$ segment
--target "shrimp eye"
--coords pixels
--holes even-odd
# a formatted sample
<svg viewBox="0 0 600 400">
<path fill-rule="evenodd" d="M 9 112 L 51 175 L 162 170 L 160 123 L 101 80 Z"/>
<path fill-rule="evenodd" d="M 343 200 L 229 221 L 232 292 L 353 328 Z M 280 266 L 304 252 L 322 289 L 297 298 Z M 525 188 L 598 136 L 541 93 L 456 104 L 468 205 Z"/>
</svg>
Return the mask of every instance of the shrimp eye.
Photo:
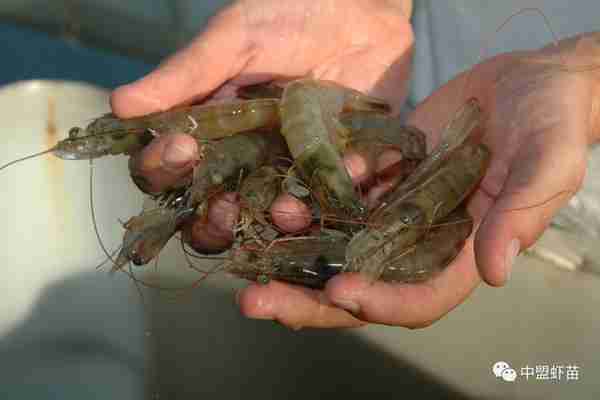
<svg viewBox="0 0 600 400">
<path fill-rule="evenodd" d="M 267 285 L 270 281 L 271 280 L 268 275 L 262 274 L 261 274 L 257 276 L 256 281 L 258 284 L 263 285 Z"/>
<path fill-rule="evenodd" d="M 82 130 L 82 129 L 78 127 L 74 127 L 70 129 L 68 135 L 70 139 L 74 139 L 78 138 Z"/>
<path fill-rule="evenodd" d="M 145 261 L 141 255 L 134 250 L 132 250 L 129 255 L 129 258 L 132 263 L 137 266 L 140 266 L 145 264 Z"/>
<path fill-rule="evenodd" d="M 413 225 L 418 223 L 422 218 L 422 214 L 421 209 L 413 204 L 408 203 L 404 206 L 402 215 L 401 220 L 403 224 L 409 225 Z"/>
</svg>

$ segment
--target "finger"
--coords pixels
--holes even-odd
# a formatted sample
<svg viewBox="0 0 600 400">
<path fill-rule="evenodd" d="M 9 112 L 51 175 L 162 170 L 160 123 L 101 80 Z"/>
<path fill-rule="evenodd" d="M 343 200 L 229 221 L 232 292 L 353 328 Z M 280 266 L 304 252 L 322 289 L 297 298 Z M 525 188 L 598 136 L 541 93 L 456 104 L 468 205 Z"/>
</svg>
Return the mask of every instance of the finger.
<svg viewBox="0 0 600 400">
<path fill-rule="evenodd" d="M 184 240 L 193 248 L 200 253 L 207 254 L 219 253 L 226 250 L 233 244 L 234 238 L 234 228 L 238 221 L 240 211 L 238 193 L 228 192 L 214 196 L 209 201 L 207 214 L 202 216 L 196 216 L 189 221 L 182 229 Z"/>
<path fill-rule="evenodd" d="M 358 273 L 338 275 L 330 280 L 327 285 L 325 291 L 327 298 L 334 304 L 352 313 L 361 320 L 375 323 L 414 328 L 420 328 L 428 326 L 442 317 L 466 299 L 472 291 L 476 288 L 480 281 L 478 273 L 473 261 L 473 241 L 469 239 L 465 247 L 453 263 L 438 275 L 429 281 L 416 284 L 406 284 L 388 283 L 379 281 L 372 283 Z"/>
<path fill-rule="evenodd" d="M 155 70 L 136 82 L 119 87 L 112 93 L 111 104 L 113 111 L 120 117 L 131 117 L 168 109 L 174 106 L 196 99 L 203 98 L 220 86 L 230 78 L 238 74 L 251 56 L 245 33 L 246 26 L 243 22 L 240 7 L 228 7 L 210 20 L 205 30 L 186 48 L 178 52 L 163 63 Z"/>
<path fill-rule="evenodd" d="M 385 194 L 389 192 L 398 185 L 404 175 L 400 172 L 398 172 L 391 176 L 380 179 L 378 179 L 376 184 L 372 187 L 369 190 L 366 197 L 366 204 L 369 209 L 373 209 L 380 203 L 381 199 Z"/>
<path fill-rule="evenodd" d="M 419 128 L 428 134 L 428 144 L 432 147 L 437 145 L 444 128 L 453 117 L 466 100 L 473 97 L 477 98 L 484 111 L 484 122 L 490 116 L 485 113 L 494 106 L 494 98 L 492 88 L 496 87 L 498 78 L 519 59 L 523 57 L 523 53 L 509 53 L 494 57 L 466 72 L 461 74 L 441 87 L 417 106 L 416 110 L 409 116 L 408 123 Z M 480 184 L 480 188 L 471 199 L 470 210 L 475 210 L 474 220 L 477 226 L 494 201 L 494 196 L 501 189 L 506 177 L 507 165 L 511 164 L 506 159 L 501 163 L 496 157 L 499 152 L 493 152 L 488 172 Z M 502 144 L 495 147 L 499 149 L 505 149 L 507 144 Z M 477 262 L 481 261 L 482 256 L 478 254 Z M 501 119 L 508 113 L 496 116 Z M 481 250 L 478 244 L 477 253 Z M 502 138 L 503 133 L 497 135 Z"/>
<path fill-rule="evenodd" d="M 129 165 L 132 178 L 139 188 L 146 193 L 155 193 L 160 192 L 175 186 L 179 183 L 183 182 L 191 172 L 198 159 L 198 147 L 196 142 L 191 136 L 180 134 L 172 134 L 158 137 L 134 156 L 130 158 Z"/>
<path fill-rule="evenodd" d="M 540 132 L 535 136 L 529 138 L 515 155 L 514 161 L 506 167 L 508 176 L 493 205 L 486 214 L 476 237 L 476 260 L 482 276 L 490 285 L 503 286 L 510 276 L 515 258 L 521 250 L 531 246 L 550 224 L 552 219 L 578 189 L 582 182 L 585 172 L 587 144 L 587 137 L 583 134 L 577 136 L 576 132 L 584 132 L 585 126 L 576 126 L 578 119 L 573 117 L 573 124 L 561 125 Z M 567 136 L 571 138 L 567 147 L 563 140 Z M 577 115 L 577 110 L 572 110 L 571 116 Z M 585 118 L 580 118 L 581 125 L 585 124 Z"/>
<path fill-rule="evenodd" d="M 285 232 L 299 232 L 309 227 L 312 221 L 312 213 L 309 207 L 304 202 L 289 194 L 281 194 L 273 203 L 270 210 L 273 222 L 278 228 Z"/>
<path fill-rule="evenodd" d="M 349 150 L 344 155 L 344 164 L 349 175 L 355 185 L 363 185 L 367 183 L 373 175 L 376 167 L 374 159 L 367 154 L 363 154 L 359 151 L 355 150 Z"/>
<path fill-rule="evenodd" d="M 268 285 L 259 285 L 253 284 L 239 292 L 236 297 L 242 314 L 249 318 L 258 319 L 275 320 L 293 329 L 299 329 L 304 327 L 327 328 L 345 328 L 362 326 L 366 323 L 361 321 L 348 312 L 333 305 L 324 297 L 320 291 L 287 284 L 275 281 L 271 281 Z"/>
<path fill-rule="evenodd" d="M 367 194 L 367 205 L 369 209 L 372 209 L 380 204 L 382 197 L 395 188 L 413 172 L 418 164 L 415 160 L 401 159 L 399 161 L 378 172 L 376 182 L 369 190 Z"/>
<path fill-rule="evenodd" d="M 310 209 L 304 202 L 289 194 L 283 194 L 274 201 L 271 207 L 271 214 L 274 224 L 284 232 L 298 232 L 308 228 L 312 221 L 312 213 Z M 376 170 L 385 166 L 392 161 L 394 157 L 390 154 L 397 152 L 389 152 L 381 161 L 377 160 L 372 160 L 360 152 L 350 151 L 344 157 L 344 164 L 354 184 L 359 185 L 367 182 L 373 175 Z M 395 157 L 399 157 L 396 153 Z"/>
</svg>

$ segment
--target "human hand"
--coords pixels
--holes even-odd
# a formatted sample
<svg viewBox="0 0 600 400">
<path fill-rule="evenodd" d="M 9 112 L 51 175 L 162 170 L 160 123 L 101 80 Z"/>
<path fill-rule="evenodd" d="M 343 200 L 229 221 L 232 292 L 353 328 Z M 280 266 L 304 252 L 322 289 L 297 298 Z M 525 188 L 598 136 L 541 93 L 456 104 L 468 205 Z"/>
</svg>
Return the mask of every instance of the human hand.
<svg viewBox="0 0 600 400">
<path fill-rule="evenodd" d="M 555 132 L 541 118 L 517 108 L 517 103 L 529 110 L 533 109 L 532 99 L 540 99 L 540 105 L 551 100 L 543 94 L 582 90 L 575 81 L 553 85 L 550 81 L 563 80 L 555 70 L 554 78 L 546 81 L 544 67 L 535 64 L 517 67 L 520 55 L 514 54 L 490 60 L 475 68 L 470 78 L 468 93 L 464 91 L 466 76 L 459 77 L 438 91 L 419 107 L 411 118 L 413 123 L 436 136 L 457 107 L 456 99 L 463 90 L 465 100 L 470 95 L 480 98 L 489 116 L 485 141 L 495 151 L 492 165 L 479 191 L 473 197 L 469 208 L 479 222 L 485 216 L 482 227 L 476 236 L 476 248 L 482 276 L 492 285 L 502 285 L 505 280 L 503 249 L 512 233 L 521 240 L 522 247 L 529 245 L 541 232 L 557 208 L 567 200 L 566 196 L 553 198 L 542 206 L 512 213 L 503 211 L 519 207 L 519 201 L 546 194 L 552 186 L 546 186 L 549 158 L 565 150 L 557 150 L 557 141 L 535 142 L 536 132 Z M 275 319 L 291 327 L 311 326 L 332 327 L 362 325 L 365 321 L 412 327 L 425 326 L 438 319 L 465 299 L 479 282 L 473 250 L 473 240 L 469 240 L 465 249 L 451 267 L 429 283 L 418 285 L 392 285 L 379 282 L 371 286 L 358 275 L 350 274 L 333 278 L 323 293 L 275 282 L 265 286 L 252 286 L 239 293 L 238 299 L 243 313 L 249 317 Z M 230 52 L 239 56 L 241 46 L 219 51 L 202 42 L 223 44 L 215 38 L 237 36 L 226 29 L 228 22 L 240 17 L 228 11 L 216 20 L 201 38 L 144 80 L 116 91 L 113 97 L 113 108 L 122 116 L 141 114 L 185 102 L 194 101 L 230 79 L 217 93 L 217 97 L 230 92 L 233 87 L 279 76 L 313 73 L 316 77 L 334 80 L 364 90 L 370 85 L 361 86 L 361 82 L 377 83 L 373 93 L 399 104 L 405 93 L 406 64 L 412 39 L 408 33 L 408 46 L 384 49 L 402 61 L 391 63 L 391 73 L 383 68 L 375 68 L 373 74 L 364 74 L 363 69 L 370 61 L 356 63 L 356 53 L 349 64 L 313 56 L 311 51 L 302 71 L 296 63 L 287 70 L 262 52 L 240 67 L 232 68 L 236 73 L 217 73 L 209 60 L 208 67 L 196 65 L 202 54 Z M 157 188 L 167 186 L 189 172 L 191 166 L 185 164 L 195 152 L 195 144 L 186 142 L 184 137 L 160 139 L 132 163 Z M 237 209 L 228 198 L 212 207 L 212 222 L 193 232 L 199 246 L 218 248 L 229 244 Z M 558 193 L 574 189 L 579 183 L 578 174 L 582 173 L 580 154 L 585 154 L 585 146 L 581 140 L 567 158 L 580 163 L 560 171 L 572 173 L 554 183 L 566 185 Z M 559 125 L 566 127 L 574 126 L 572 136 L 581 139 L 584 119 L 576 120 L 585 108 L 586 98 L 581 95 L 578 107 L 568 106 L 581 110 L 575 117 L 566 115 Z M 509 120 L 492 123 L 511 112 L 516 116 L 512 121 L 527 128 L 513 133 L 512 146 L 502 134 Z M 187 156 L 182 157 L 182 167 L 173 169 L 162 159 L 175 147 L 180 147 Z M 524 213 L 531 214 L 532 222 L 528 229 L 520 229 L 523 215 L 519 215 L 519 224 L 514 221 L 515 215 Z M 520 87 L 520 83 L 528 84 L 525 96 L 514 102 L 514 88 Z M 319 38 L 310 35 L 300 42 L 308 43 Z M 527 147 L 524 142 L 531 143 L 529 150 L 535 154 L 522 154 Z M 519 168 L 512 168 L 518 160 L 527 161 Z M 499 238 L 492 237 L 498 229 L 505 234 Z M 401 90 L 394 94 L 394 84 L 400 84 Z M 506 146 L 513 150 L 510 156 L 504 153 Z M 269 35 L 256 34 L 268 42 Z M 360 77 L 360 81 L 352 82 L 352 75 Z M 361 70 L 353 72 L 353 65 L 359 65 Z M 514 132 L 515 128 L 510 126 L 505 132 Z M 237 59 L 222 54 L 228 61 Z M 524 189 L 517 194 L 510 194 L 516 189 Z M 347 60 L 343 55 L 332 59 Z M 529 171 L 523 165 L 536 167 Z M 559 109 L 561 104 L 548 105 Z M 525 188 L 526 181 L 534 184 Z M 328 38 L 332 33 L 325 29 Z M 556 64 L 560 61 L 550 57 Z"/>
<path fill-rule="evenodd" d="M 358 274 L 344 274 L 331 279 L 323 293 L 288 286 L 275 282 L 265 286 L 253 286 L 240 293 L 239 302 L 246 315 L 277 320 L 291 327 L 314 326 L 338 327 L 357 326 L 363 321 L 416 328 L 428 326 L 462 303 L 480 282 L 480 275 L 489 285 L 502 286 L 508 281 L 516 253 L 533 244 L 548 226 L 552 218 L 578 189 L 584 178 L 588 145 L 598 139 L 600 124 L 598 81 L 599 67 L 593 67 L 593 61 L 600 52 L 597 42 L 600 34 L 593 34 L 562 41 L 538 51 L 510 53 L 487 60 L 443 86 L 417 107 L 409 122 L 432 134 L 432 141 L 436 142 L 440 132 L 460 106 L 454 99 L 475 97 L 480 100 L 486 116 L 482 140 L 492 151 L 491 164 L 477 191 L 470 197 L 469 210 L 479 227 L 455 261 L 437 277 L 423 284 L 402 285 L 379 282 L 371 284 Z"/>
<path fill-rule="evenodd" d="M 600 121 L 598 90 L 600 67 L 593 64 L 600 52 L 597 33 L 564 40 L 538 51 L 510 53 L 487 60 L 443 86 L 417 107 L 409 122 L 432 134 L 435 141 L 441 130 L 460 105 L 455 102 L 456 98 L 477 97 L 481 102 L 486 118 L 482 140 L 492 151 L 491 164 L 478 189 L 470 199 L 469 210 L 479 227 L 459 256 L 446 270 L 429 282 L 415 285 L 397 285 L 380 282 L 370 284 L 356 273 L 334 277 L 327 285 L 324 294 L 311 297 L 295 293 L 279 284 L 243 293 L 243 297 L 253 296 L 262 300 L 260 308 L 251 309 L 248 313 L 277 319 L 291 326 L 350 326 L 352 321 L 342 319 L 341 310 L 328 308 L 327 304 L 334 303 L 349 310 L 353 316 L 363 321 L 410 327 L 424 327 L 436 321 L 462 302 L 480 282 L 480 275 L 489 285 L 502 286 L 508 281 L 516 253 L 533 244 L 548 226 L 552 218 L 579 188 L 585 173 L 588 145 L 597 140 Z M 258 301 L 241 298 L 241 304 L 252 304 Z"/>
<path fill-rule="evenodd" d="M 411 12 L 411 0 L 331 0 L 315 2 L 310 0 L 239 0 L 213 18 L 204 32 L 185 49 L 176 54 L 143 79 L 115 90 L 111 99 L 113 111 L 120 117 L 130 117 L 167 109 L 177 105 L 231 96 L 239 86 L 280 78 L 311 75 L 316 78 L 330 80 L 385 98 L 397 109 L 406 96 L 413 37 L 408 19 Z M 157 139 L 130 160 L 132 176 L 143 191 L 158 192 L 175 184 L 191 173 L 198 147 L 191 137 L 183 135 L 167 135 Z M 184 231 L 196 249 L 217 251 L 227 248 L 233 241 L 232 229 L 239 211 L 233 193 L 213 199 L 207 221 L 187 226 Z M 304 205 L 289 196 L 283 196 L 275 201 L 273 208 L 274 222 L 285 231 L 301 229 L 306 218 L 285 217 L 308 211 Z"/>
</svg>

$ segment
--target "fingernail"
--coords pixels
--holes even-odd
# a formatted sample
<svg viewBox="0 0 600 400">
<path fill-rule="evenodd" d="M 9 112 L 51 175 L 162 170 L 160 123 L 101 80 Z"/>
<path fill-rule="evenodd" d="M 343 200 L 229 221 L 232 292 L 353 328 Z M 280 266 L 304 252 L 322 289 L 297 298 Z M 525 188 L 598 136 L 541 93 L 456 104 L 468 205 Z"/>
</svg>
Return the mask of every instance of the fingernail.
<svg viewBox="0 0 600 400">
<path fill-rule="evenodd" d="M 520 241 L 515 238 L 509 244 L 506 252 L 505 265 L 505 281 L 509 280 L 512 272 L 512 268 L 515 260 L 520 250 Z"/>
<path fill-rule="evenodd" d="M 330 301 L 335 305 L 338 307 L 342 308 L 354 314 L 358 314 L 360 312 L 360 308 L 359 304 L 351 300 L 341 299 L 331 299 Z"/>
<path fill-rule="evenodd" d="M 177 170 L 182 168 L 189 163 L 193 156 L 193 152 L 189 148 L 182 146 L 178 144 L 171 144 L 166 147 L 162 155 L 162 162 L 165 169 L 173 170 Z"/>
</svg>

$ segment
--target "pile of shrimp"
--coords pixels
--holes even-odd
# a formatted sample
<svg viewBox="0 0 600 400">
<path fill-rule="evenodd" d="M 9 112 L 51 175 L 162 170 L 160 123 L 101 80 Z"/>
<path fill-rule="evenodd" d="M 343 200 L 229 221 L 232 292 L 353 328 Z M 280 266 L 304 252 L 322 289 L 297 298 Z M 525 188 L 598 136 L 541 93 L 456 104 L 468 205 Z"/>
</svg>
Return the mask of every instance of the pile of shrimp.
<svg viewBox="0 0 600 400">
<path fill-rule="evenodd" d="M 217 104 L 188 106 L 125 120 L 109 114 L 96 118 L 85 128 L 72 127 L 67 138 L 48 151 L 63 159 L 93 159 L 109 155 L 134 154 L 156 137 L 176 133 L 187 133 L 197 140 L 200 160 L 186 184 L 152 195 L 157 205 L 131 218 L 124 224 L 125 232 L 120 249 L 111 255 L 105 250 L 115 272 L 128 264 L 143 265 L 154 259 L 188 219 L 205 217 L 211 196 L 224 191 L 238 191 L 241 201 L 240 221 L 235 229 L 235 242 L 219 269 L 249 280 L 264 282 L 274 279 L 321 289 L 331 277 L 343 272 L 361 272 L 370 279 L 404 283 L 424 281 L 445 268 L 461 250 L 472 229 L 472 221 L 463 204 L 485 173 L 491 155 L 486 147 L 470 140 L 471 133 L 481 124 L 482 112 L 476 100 L 467 101 L 445 128 L 439 145 L 426 155 L 426 134 L 415 127 L 405 125 L 390 113 L 390 106 L 385 101 L 332 82 L 303 78 L 280 84 L 260 84 L 239 89 L 239 99 Z M 376 207 L 368 208 L 345 168 L 342 157 L 349 152 L 356 153 L 372 164 L 386 148 L 401 152 L 402 182 L 383 196 Z M 273 223 L 269 212 L 272 202 L 283 192 L 302 200 L 312 211 L 314 223 L 309 230 L 293 234 L 279 231 Z"/>
</svg>

